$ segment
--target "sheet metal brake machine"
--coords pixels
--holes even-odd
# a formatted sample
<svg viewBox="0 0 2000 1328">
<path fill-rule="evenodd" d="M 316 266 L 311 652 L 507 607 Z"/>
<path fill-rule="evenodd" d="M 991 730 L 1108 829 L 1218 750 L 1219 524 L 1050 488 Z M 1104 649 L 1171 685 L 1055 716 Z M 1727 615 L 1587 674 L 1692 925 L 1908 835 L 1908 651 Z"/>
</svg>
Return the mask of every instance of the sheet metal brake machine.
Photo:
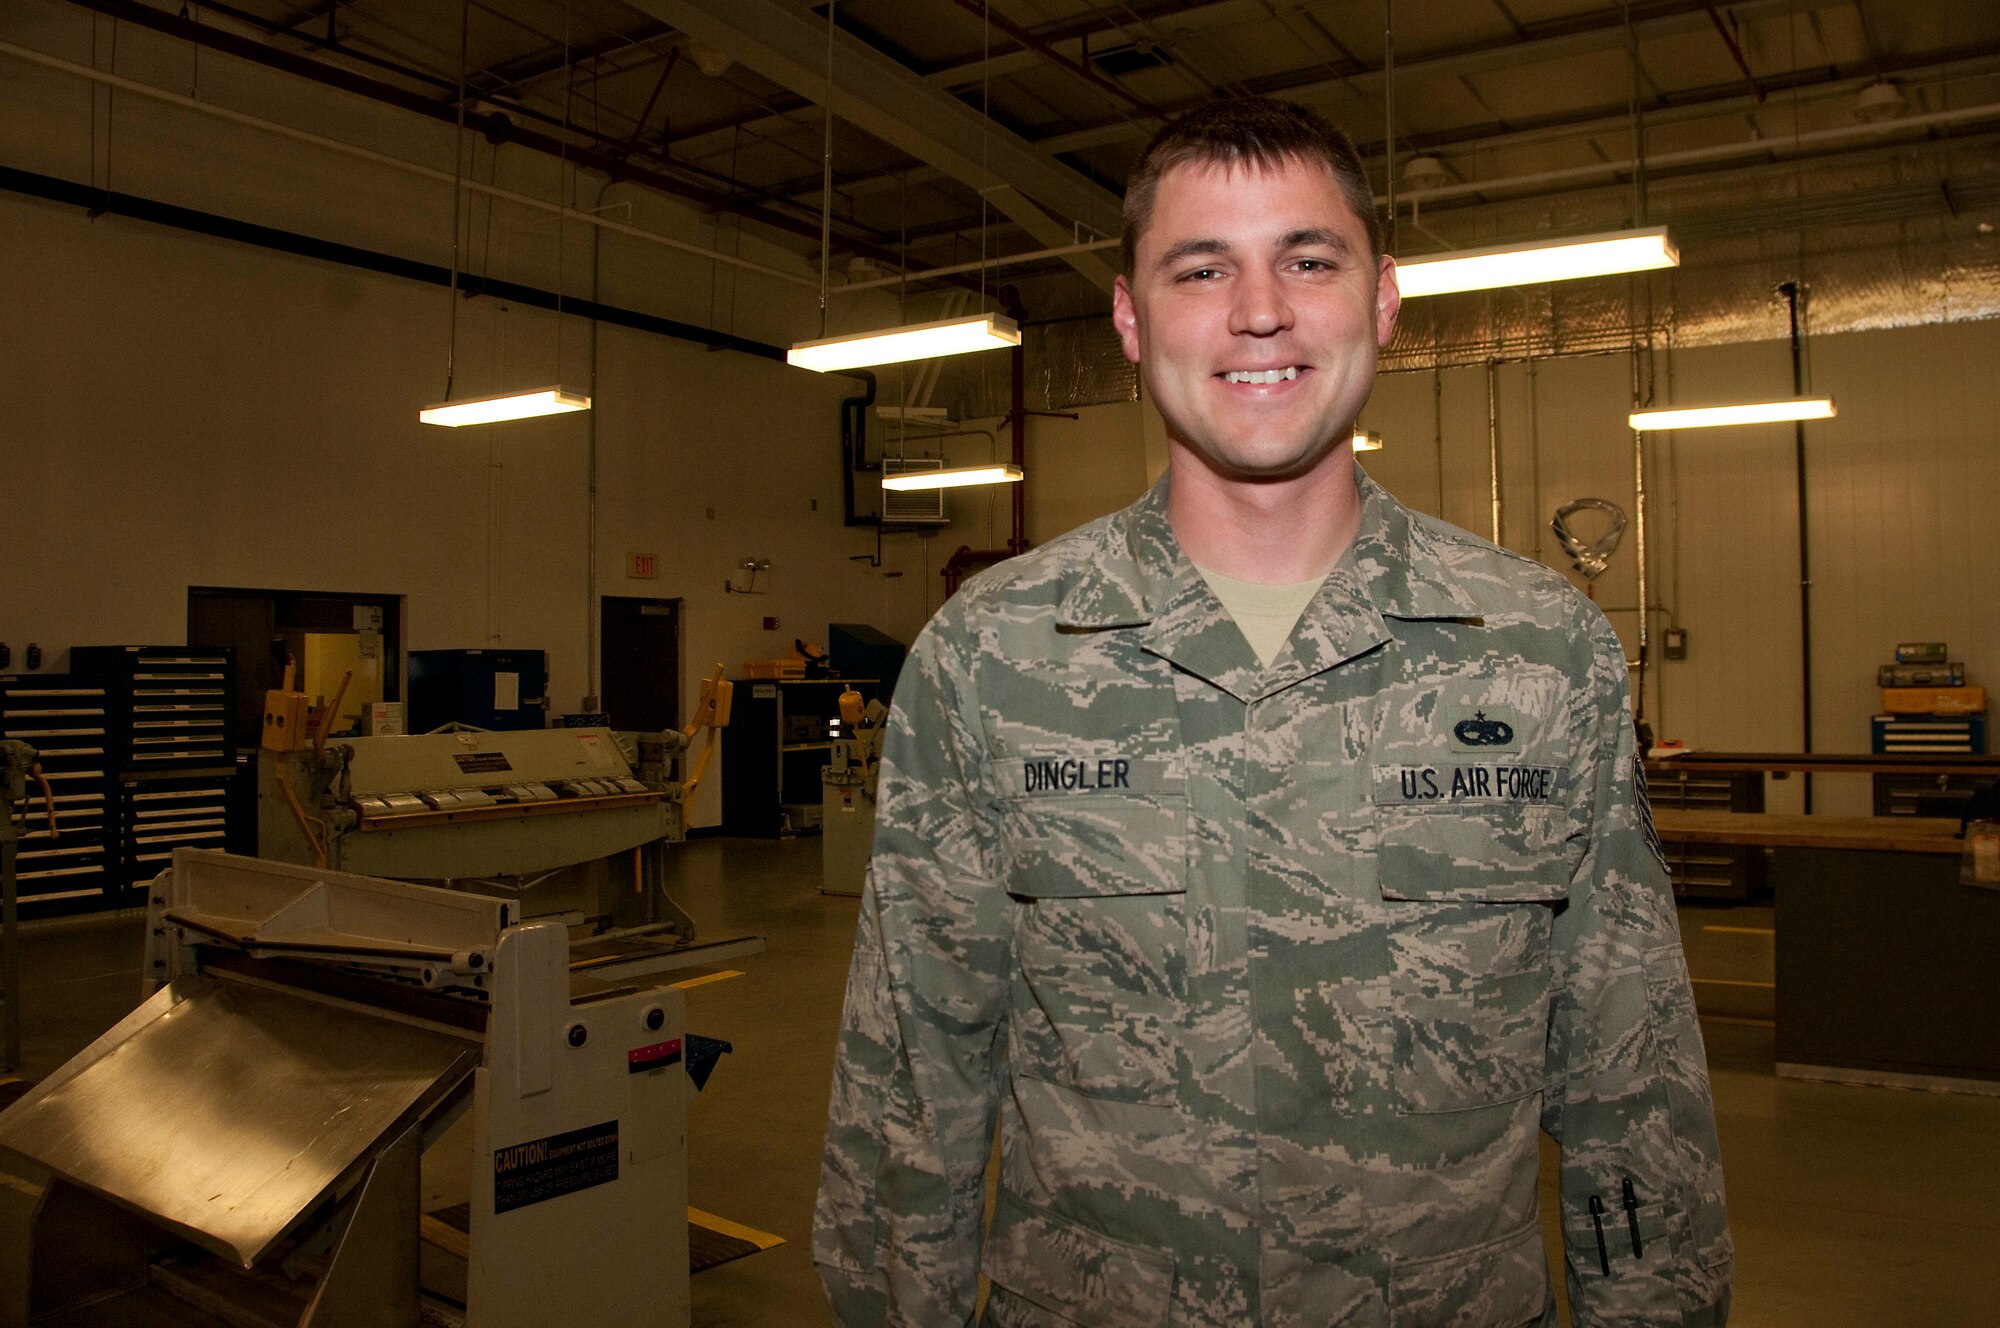
<svg viewBox="0 0 2000 1328">
<path fill-rule="evenodd" d="M 0 1116 L 0 1324 L 165 1324 L 521 1328 L 562 1323 L 679 1326 L 689 1323 L 686 1122 L 691 1069 L 682 991 L 656 978 L 611 982 L 571 972 L 568 930 L 557 920 L 522 920 L 514 901 L 183 847 L 150 890 L 148 1000 Z M 421 1212 L 426 1196 L 464 1200 L 448 1220 Z M 469 1129 L 447 1130 L 470 1109 Z"/>
<path fill-rule="evenodd" d="M 664 853 L 684 836 L 684 806 L 694 781 L 677 778 L 689 738 L 684 731 L 620 735 L 602 727 L 494 732 L 469 728 L 430 734 L 352 738 L 259 752 L 259 852 L 262 857 L 474 892 L 512 900 L 514 920 L 549 917 L 571 928 L 574 967 L 610 978 L 741 957 L 764 949 L 756 936 L 696 940 L 694 923 L 666 891 Z"/>
</svg>

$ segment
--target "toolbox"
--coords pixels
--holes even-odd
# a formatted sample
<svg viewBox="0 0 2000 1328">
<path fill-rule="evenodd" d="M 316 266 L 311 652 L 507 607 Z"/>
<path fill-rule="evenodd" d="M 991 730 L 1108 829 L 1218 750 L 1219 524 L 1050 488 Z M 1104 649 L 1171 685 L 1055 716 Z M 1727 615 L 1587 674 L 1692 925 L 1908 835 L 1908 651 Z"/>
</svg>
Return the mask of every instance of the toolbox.
<svg viewBox="0 0 2000 1328">
<path fill-rule="evenodd" d="M 1886 664 L 1878 667 L 1878 685 L 1883 688 L 1939 687 L 1961 687 L 1965 685 L 1965 666 L 1961 661 L 1934 665 L 1910 665 Z"/>
<path fill-rule="evenodd" d="M 1984 755 L 1986 751 L 1986 721 L 1982 715 L 1951 718 L 1911 718 L 1892 715 L 1879 715 L 1871 718 L 1871 749 L 1876 754 L 1961 754 Z"/>
<path fill-rule="evenodd" d="M 1976 686 L 1919 687 L 1886 687 L 1881 690 L 1883 711 L 1893 715 L 1953 717 L 1967 715 L 1983 715 L 1986 710 L 1985 688 Z"/>
</svg>

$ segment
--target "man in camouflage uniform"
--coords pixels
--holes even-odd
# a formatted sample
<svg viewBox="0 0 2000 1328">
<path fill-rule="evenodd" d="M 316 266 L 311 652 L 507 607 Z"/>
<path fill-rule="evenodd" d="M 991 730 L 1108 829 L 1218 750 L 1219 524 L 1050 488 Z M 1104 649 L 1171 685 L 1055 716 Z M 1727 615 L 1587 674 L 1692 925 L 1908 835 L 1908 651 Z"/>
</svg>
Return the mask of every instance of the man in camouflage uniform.
<svg viewBox="0 0 2000 1328">
<path fill-rule="evenodd" d="M 984 1322 L 1005 1326 L 1522 1325 L 1557 1321 L 1537 1213 L 1538 1125 L 1562 1145 L 1561 1216 L 1570 1299 L 1579 1324 L 1721 1325 L 1728 1305 L 1731 1251 L 1704 1059 L 1665 872 L 1646 815 L 1620 643 L 1597 610 L 1542 566 L 1403 508 L 1355 467 L 1349 438 L 1399 305 L 1361 166 L 1344 137 L 1295 107 L 1239 100 L 1190 113 L 1149 146 L 1127 192 L 1126 259 L 1113 317 L 1169 427 L 1169 475 L 1138 503 L 970 582 L 926 628 L 899 683 L 881 778 L 880 814 L 839 1048 L 813 1251 L 840 1322 L 938 1328 L 972 1320 L 982 1271 L 991 1282 Z M 998 1121 L 998 1205 L 987 1223 L 982 1182 Z M 1289 612 L 1264 595 L 1305 587 Z"/>
</svg>

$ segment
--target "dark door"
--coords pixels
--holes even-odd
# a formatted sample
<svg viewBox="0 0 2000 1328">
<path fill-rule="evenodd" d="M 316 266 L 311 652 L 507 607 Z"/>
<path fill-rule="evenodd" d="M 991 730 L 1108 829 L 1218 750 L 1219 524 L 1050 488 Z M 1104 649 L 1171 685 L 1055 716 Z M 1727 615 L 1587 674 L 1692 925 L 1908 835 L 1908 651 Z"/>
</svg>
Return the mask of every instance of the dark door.
<svg viewBox="0 0 2000 1328">
<path fill-rule="evenodd" d="M 681 673 L 678 600 L 604 596 L 601 600 L 600 625 L 602 705 L 615 729 L 655 732 L 679 727 L 678 704 Z"/>
</svg>

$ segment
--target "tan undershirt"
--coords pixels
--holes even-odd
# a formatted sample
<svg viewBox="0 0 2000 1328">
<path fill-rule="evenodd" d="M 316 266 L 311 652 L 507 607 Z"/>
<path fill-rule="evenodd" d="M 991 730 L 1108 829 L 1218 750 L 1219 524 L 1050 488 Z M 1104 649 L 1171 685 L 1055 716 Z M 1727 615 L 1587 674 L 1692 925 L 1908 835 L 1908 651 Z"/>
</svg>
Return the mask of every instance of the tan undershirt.
<svg viewBox="0 0 2000 1328">
<path fill-rule="evenodd" d="M 1304 611 L 1324 581 L 1324 575 L 1303 582 L 1273 585 L 1238 580 L 1198 566 L 1196 568 L 1234 621 L 1264 666 L 1269 667 L 1283 650 Z"/>
</svg>

